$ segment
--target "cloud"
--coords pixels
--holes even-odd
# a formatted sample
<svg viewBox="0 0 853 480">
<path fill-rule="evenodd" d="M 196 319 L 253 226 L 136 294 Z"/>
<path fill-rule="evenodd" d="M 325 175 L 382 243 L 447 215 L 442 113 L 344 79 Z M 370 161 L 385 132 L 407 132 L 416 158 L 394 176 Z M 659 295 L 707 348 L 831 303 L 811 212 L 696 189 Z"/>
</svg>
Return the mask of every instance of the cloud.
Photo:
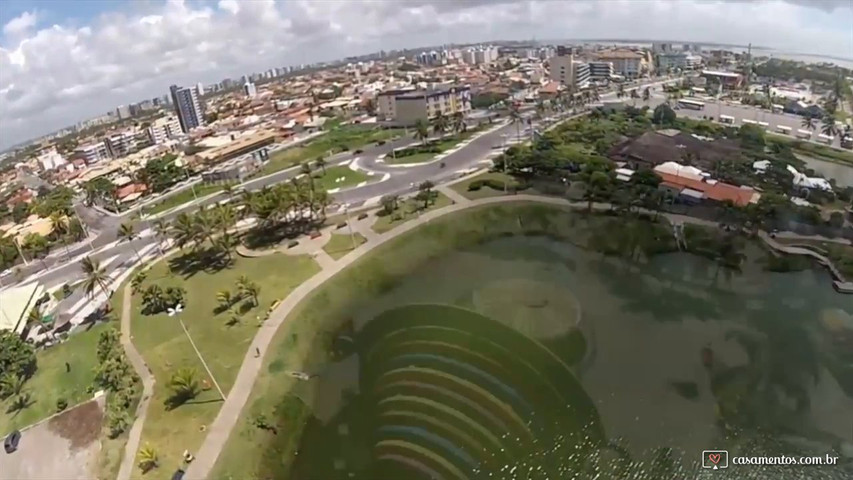
<svg viewBox="0 0 853 480">
<path fill-rule="evenodd" d="M 37 20 L 37 16 L 36 12 L 24 12 L 6 23 L 3 27 L 3 32 L 5 36 L 16 37 L 28 33 L 28 31 L 36 25 Z"/>
<path fill-rule="evenodd" d="M 223 0 L 203 3 L 172 0 L 129 12 L 106 12 L 85 25 L 64 23 L 38 28 L 37 21 L 52 12 L 25 13 L 5 24 L 0 42 L 0 149 L 113 109 L 119 105 L 167 94 L 169 85 L 216 81 L 277 66 L 322 61 L 384 49 L 508 39 L 619 38 L 679 40 L 764 45 L 790 51 L 848 55 L 853 50 L 851 1 L 765 0 L 644 0 L 573 1 L 527 0 L 388 0 L 364 2 L 353 0 L 295 0 L 277 3 L 271 0 Z"/>
</svg>

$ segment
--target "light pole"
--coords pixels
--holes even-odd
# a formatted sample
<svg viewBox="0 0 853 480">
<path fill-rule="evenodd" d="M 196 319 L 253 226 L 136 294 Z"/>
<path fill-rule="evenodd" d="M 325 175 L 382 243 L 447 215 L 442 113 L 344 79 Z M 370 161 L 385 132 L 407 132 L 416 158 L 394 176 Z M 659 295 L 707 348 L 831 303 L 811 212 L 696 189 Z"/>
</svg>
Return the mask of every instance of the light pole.
<svg viewBox="0 0 853 480">
<path fill-rule="evenodd" d="M 187 328 L 179 315 L 183 310 L 182 305 L 178 304 L 173 309 L 169 309 L 168 316 L 177 316 L 180 324 L 185 334 L 194 350 L 212 381 L 223 401 L 226 398 L 222 390 L 204 359 L 190 335 Z"/>
<path fill-rule="evenodd" d="M 93 245 L 91 237 L 89 233 L 88 229 L 80 216 L 76 208 L 77 206 L 76 204 L 72 204 L 72 208 L 77 219 L 83 230 L 89 244 L 92 253 L 95 249 Z"/>
<path fill-rule="evenodd" d="M 352 245 L 352 250 L 355 250 L 357 247 L 352 227 L 351 220 L 349 212 L 348 203 L 344 203 L 344 209 L 351 239 Z"/>
</svg>

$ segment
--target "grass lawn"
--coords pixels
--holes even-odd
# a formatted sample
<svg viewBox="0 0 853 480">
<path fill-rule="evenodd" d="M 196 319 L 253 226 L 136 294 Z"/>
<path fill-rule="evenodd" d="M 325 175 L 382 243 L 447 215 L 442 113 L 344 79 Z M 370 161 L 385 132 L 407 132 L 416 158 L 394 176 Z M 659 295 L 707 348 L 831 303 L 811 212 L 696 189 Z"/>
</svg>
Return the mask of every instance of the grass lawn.
<svg viewBox="0 0 853 480">
<path fill-rule="evenodd" d="M 322 170 L 314 174 L 314 181 L 316 186 L 326 190 L 350 187 L 374 178 L 361 171 L 355 171 L 346 166 L 333 166 L 325 168 L 325 175 Z"/>
<path fill-rule="evenodd" d="M 391 230 L 397 226 L 415 218 L 428 211 L 452 205 L 453 201 L 448 197 L 434 190 L 435 195 L 434 199 L 426 209 L 423 208 L 423 202 L 413 198 L 409 198 L 401 201 L 397 209 L 392 214 L 380 216 L 371 227 L 374 231 L 380 234 Z"/>
<path fill-rule="evenodd" d="M 96 325 L 88 330 L 71 335 L 68 340 L 56 346 L 37 352 L 37 372 L 25 383 L 24 390 L 30 393 L 34 402 L 30 406 L 14 414 L 6 413 L 13 397 L 0 401 L 0 435 L 42 420 L 55 413 L 57 399 L 64 398 L 70 407 L 92 398 L 92 393 L 87 393 L 87 388 L 93 385 L 96 363 L 96 349 L 100 333 L 108 328 L 118 328 L 118 323 L 114 321 Z M 65 362 L 70 364 L 70 372 L 66 372 Z"/>
<path fill-rule="evenodd" d="M 405 164 L 425 163 L 433 159 L 438 153 L 417 153 L 410 155 L 401 157 L 385 156 L 385 163 L 394 165 Z M 441 153 L 451 149 L 463 141 L 468 139 L 483 129 L 479 128 L 472 128 L 462 133 L 450 137 L 440 141 L 435 144 L 440 150 Z"/>
<path fill-rule="evenodd" d="M 180 286 L 186 289 L 187 304 L 181 318 L 226 395 L 235 379 L 247 349 L 269 307 L 289 294 L 294 288 L 319 271 L 318 265 L 310 257 L 279 254 L 255 259 L 236 257 L 232 266 L 217 272 L 202 271 L 186 276 L 179 273 L 170 273 L 167 260 L 160 262 L 150 269 L 143 288 L 155 283 L 161 287 Z M 196 368 L 200 379 L 208 379 L 203 367 L 194 352 L 177 319 L 164 314 L 141 315 L 141 295 L 133 295 L 132 339 L 154 374 L 156 383 L 142 434 L 141 446 L 147 442 L 158 451 L 162 466 L 147 474 L 145 478 L 168 478 L 181 462 L 181 455 L 184 450 L 195 451 L 202 444 L 207 426 L 213 421 L 222 403 L 214 387 L 203 392 L 196 398 L 172 410 L 167 410 L 165 403 L 169 396 L 168 383 L 171 373 L 182 367 Z M 224 290 L 236 291 L 235 282 L 243 274 L 260 286 L 259 305 L 242 314 L 240 322 L 232 326 L 225 325 L 230 317 L 224 313 L 215 313 L 217 291 Z M 141 470 L 134 469 L 133 478 L 142 478 Z"/>
<path fill-rule="evenodd" d="M 225 188 L 225 184 L 197 184 L 195 187 L 195 195 L 192 188 L 187 188 L 178 193 L 165 198 L 161 201 L 144 209 L 147 214 L 156 214 L 184 204 L 193 200 L 197 197 L 201 198 L 210 194 L 221 191 Z"/>
<path fill-rule="evenodd" d="M 484 185 L 478 190 L 469 190 L 468 188 L 471 183 L 476 181 L 491 180 L 503 183 L 508 181 L 510 186 L 517 185 L 517 181 L 512 176 L 499 172 L 485 172 L 460 182 L 451 185 L 450 188 L 467 198 L 473 200 L 481 198 L 504 195 L 506 193 L 502 190 L 496 190 L 488 186 Z"/>
<path fill-rule="evenodd" d="M 288 168 L 306 161 L 313 161 L 319 156 L 346 150 L 351 151 L 380 140 L 387 140 L 402 135 L 402 129 L 374 129 L 358 126 L 335 126 L 326 133 L 302 145 L 281 150 L 273 154 L 258 174 L 260 176 L 276 172 Z"/>
<path fill-rule="evenodd" d="M 353 246 L 353 237 L 355 241 L 356 248 L 368 240 L 363 236 L 355 231 L 351 237 L 348 231 L 348 227 L 344 227 L 339 231 L 342 233 L 333 233 L 329 241 L 323 246 L 323 250 L 331 257 L 336 260 L 342 257 L 354 249 Z"/>
<path fill-rule="evenodd" d="M 321 371 L 329 361 L 328 339 L 340 331 L 340 326 L 352 320 L 352 308 L 398 285 L 399 280 L 423 264 L 450 251 L 479 243 L 485 238 L 522 233 L 525 225 L 551 230 L 560 235 L 573 235 L 578 230 L 567 220 L 566 209 L 520 202 L 509 205 L 493 205 L 473 208 L 437 219 L 378 247 L 371 254 L 361 258 L 318 288 L 294 309 L 276 333 L 246 406 L 228 440 L 209 478 L 217 479 L 240 478 L 289 478 L 291 463 L 300 444 L 302 431 L 311 416 L 311 410 L 296 395 L 313 387 L 284 374 L 284 370 Z M 277 434 L 255 428 L 253 420 L 263 414 L 277 429 Z M 532 222 L 519 222 L 518 217 L 530 218 Z"/>
</svg>

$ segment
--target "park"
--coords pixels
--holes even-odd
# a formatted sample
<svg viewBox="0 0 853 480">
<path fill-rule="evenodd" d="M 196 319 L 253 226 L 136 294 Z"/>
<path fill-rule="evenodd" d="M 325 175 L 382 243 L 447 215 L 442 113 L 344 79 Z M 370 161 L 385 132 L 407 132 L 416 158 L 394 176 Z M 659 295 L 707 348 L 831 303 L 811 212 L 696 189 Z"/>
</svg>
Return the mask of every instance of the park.
<svg viewBox="0 0 853 480">
<path fill-rule="evenodd" d="M 34 372 L 27 354 L 17 361 L 23 381 L 9 389 L 0 426 L 19 428 L 87 398 L 96 384 L 126 405 L 104 424 L 123 421 L 109 468 L 116 471 L 140 393 L 138 378 L 105 383 L 97 361 L 115 356 L 116 368 L 132 371 L 121 354 L 99 344 L 115 344 L 119 317 L 129 316 L 129 336 L 155 381 L 141 427 L 131 478 L 169 478 L 176 469 L 207 469 L 209 478 L 288 476 L 335 479 L 363 475 L 464 475 L 480 464 L 498 470 L 490 454 L 500 452 L 502 465 L 541 455 L 538 467 L 552 473 L 596 467 L 565 460 L 575 443 L 592 458 L 616 454 L 622 461 L 595 466 L 618 475 L 640 467 L 652 475 L 686 474 L 693 467 L 687 451 L 712 443 L 721 425 L 744 436 L 738 446 L 772 450 L 765 432 L 781 432 L 781 418 L 797 418 L 803 427 L 790 434 L 814 442 L 813 432 L 851 442 L 832 420 L 853 411 L 853 388 L 842 335 L 850 321 L 849 299 L 832 291 L 826 273 L 808 261 L 789 261 L 767 248 L 757 235 L 795 221 L 811 231 L 834 232 L 834 220 L 779 199 L 785 179 L 760 177 L 743 166 L 765 157 L 795 163 L 781 143 L 704 122 L 668 119 L 637 109 L 566 122 L 527 145 L 512 147 L 490 169 L 442 186 L 423 181 L 414 196 L 384 196 L 377 206 L 346 216 L 326 217 L 330 189 L 367 181 L 317 163 L 299 179 L 240 196 L 231 203 L 184 213 L 156 230 L 162 254 L 148 260 L 114 293 L 110 317 L 52 349 L 36 351 Z M 703 135 L 733 138 L 744 147 L 737 162 L 722 164 L 715 173 L 728 181 L 761 185 L 764 193 L 756 204 L 693 208 L 661 193 L 659 179 L 640 167 L 629 181 L 619 180 L 608 154 L 618 143 L 664 126 Z M 849 276 L 851 246 L 815 243 Z M 644 422 L 645 434 L 630 426 L 626 413 L 651 423 L 658 408 L 671 410 L 673 421 L 662 426 Z M 89 263 L 83 289 L 98 293 L 101 267 Z M 850 198 L 809 198 L 821 207 L 836 209 Z M 223 439 L 212 459 L 205 452 L 213 431 Z M 767 381 L 781 392 L 778 399 L 756 395 Z M 625 370 L 639 363 L 644 375 L 625 375 Z M 508 430 L 521 440 L 509 443 L 499 435 Z M 374 439 L 373 450 L 358 447 L 362 438 Z M 558 446 L 547 454 L 538 448 L 546 443 Z"/>
</svg>

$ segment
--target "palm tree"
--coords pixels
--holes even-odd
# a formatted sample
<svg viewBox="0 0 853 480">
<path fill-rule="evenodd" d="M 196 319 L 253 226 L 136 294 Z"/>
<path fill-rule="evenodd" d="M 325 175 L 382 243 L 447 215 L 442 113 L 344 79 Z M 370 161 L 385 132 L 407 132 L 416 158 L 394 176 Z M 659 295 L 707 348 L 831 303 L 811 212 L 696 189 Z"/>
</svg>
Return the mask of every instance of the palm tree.
<svg viewBox="0 0 853 480">
<path fill-rule="evenodd" d="M 67 258 L 70 257 L 67 244 L 64 236 L 68 233 L 69 225 L 68 218 L 60 212 L 54 212 L 50 214 L 49 219 L 51 223 L 52 232 L 58 236 L 62 242 L 65 248 Z"/>
<path fill-rule="evenodd" d="M 131 287 L 133 293 L 137 293 L 141 288 L 142 284 L 144 283 L 147 278 L 147 271 L 140 271 L 134 275 L 131 281 Z"/>
<path fill-rule="evenodd" d="M 835 120 L 833 116 L 827 114 L 822 120 L 821 132 L 825 135 L 830 136 L 834 136 L 837 131 L 835 124 Z"/>
<path fill-rule="evenodd" d="M 200 385 L 198 379 L 198 373 L 196 369 L 185 367 L 177 370 L 170 378 L 169 383 L 169 387 L 172 392 L 174 398 L 181 401 L 185 401 L 196 397 L 201 391 Z"/>
<path fill-rule="evenodd" d="M 448 126 L 448 119 L 443 113 L 439 111 L 433 120 L 433 124 L 434 132 L 439 136 L 447 130 Z"/>
<path fill-rule="evenodd" d="M 221 290 L 216 293 L 216 300 L 219 304 L 219 308 L 223 311 L 228 310 L 236 301 L 230 290 Z"/>
<path fill-rule="evenodd" d="M 648 87 L 646 87 L 643 91 L 642 97 L 643 101 L 644 102 L 648 102 L 650 98 L 650 88 Z"/>
<path fill-rule="evenodd" d="M 805 117 L 802 119 L 801 126 L 804 128 L 814 131 L 816 128 L 816 126 L 814 118 L 810 117 Z"/>
<path fill-rule="evenodd" d="M 546 110 L 546 107 L 543 101 L 540 100 L 536 105 L 535 108 L 537 118 L 539 119 L 543 118 Z"/>
<path fill-rule="evenodd" d="M 16 396 L 12 404 L 10 405 L 9 410 L 12 412 L 18 412 L 28 407 L 33 403 L 32 396 L 29 392 L 25 391 Z"/>
<path fill-rule="evenodd" d="M 429 132 L 428 127 L 426 123 L 423 119 L 418 119 L 414 125 L 415 131 L 415 138 L 420 140 L 426 146 L 426 142 L 429 137 Z"/>
<path fill-rule="evenodd" d="M 464 121 L 464 114 L 461 112 L 456 112 L 452 118 L 452 127 L 455 133 L 460 133 L 466 131 L 467 127 Z"/>
<path fill-rule="evenodd" d="M 23 390 L 26 380 L 24 376 L 6 372 L 0 380 L 0 392 L 2 392 L 4 396 L 20 395 Z"/>
<path fill-rule="evenodd" d="M 518 108 L 514 106 L 510 109 L 509 114 L 512 123 L 516 125 L 517 133 L 517 138 L 521 137 L 520 136 L 520 125 L 524 122 L 520 112 Z"/>
<path fill-rule="evenodd" d="M 170 230 L 170 227 L 168 223 L 161 219 L 157 219 L 153 224 L 155 235 L 158 241 L 158 248 L 162 256 L 164 253 L 162 246 L 162 240 L 168 238 Z"/>
<path fill-rule="evenodd" d="M 138 467 L 145 473 L 159 466 L 159 460 L 158 453 L 150 444 L 146 443 L 138 452 Z"/>
<path fill-rule="evenodd" d="M 84 289 L 86 293 L 90 298 L 94 296 L 95 287 L 99 287 L 106 297 L 109 298 L 109 293 L 107 288 L 107 284 L 110 278 L 105 269 L 101 267 L 99 261 L 86 255 L 80 262 L 81 268 L 85 276 L 83 283 Z"/>
<path fill-rule="evenodd" d="M 309 181 L 309 186 L 312 191 L 314 190 L 314 180 L 312 175 L 313 171 L 311 166 L 309 162 L 303 162 L 300 166 L 300 172 L 306 176 Z"/>
<path fill-rule="evenodd" d="M 620 99 L 624 96 L 624 84 L 620 83 L 619 82 L 617 89 L 617 98 L 621 98 Z"/>
<path fill-rule="evenodd" d="M 132 224 L 128 223 L 122 223 L 119 227 L 117 234 L 118 237 L 121 242 L 128 242 L 131 246 L 139 261 L 141 262 L 141 257 L 136 247 L 134 247 L 132 242 L 136 239 L 136 233 Z"/>
<path fill-rule="evenodd" d="M 432 188 L 434 187 L 434 183 L 428 180 L 427 180 L 419 184 L 418 188 L 419 192 L 417 198 L 424 201 L 424 210 L 428 207 L 431 200 L 432 200 L 433 196 Z"/>
<path fill-rule="evenodd" d="M 255 283 L 249 280 L 249 278 L 244 275 L 240 276 L 237 282 L 237 286 L 238 290 L 242 296 L 251 298 L 254 306 L 258 306 L 258 296 L 260 291 L 260 287 Z"/>
<path fill-rule="evenodd" d="M 171 229 L 174 234 L 175 244 L 181 249 L 190 244 L 193 243 L 195 248 L 198 243 L 198 229 L 193 217 L 184 211 L 176 217 L 172 223 Z"/>
<path fill-rule="evenodd" d="M 319 155 L 315 161 L 315 163 L 316 167 L 320 168 L 322 171 L 322 173 L 325 177 L 326 171 L 326 167 L 327 163 L 324 157 Z"/>
<path fill-rule="evenodd" d="M 213 212 L 216 222 L 222 233 L 224 236 L 228 231 L 228 230 L 234 226 L 237 220 L 237 213 L 234 207 L 229 204 L 217 206 Z"/>
</svg>

